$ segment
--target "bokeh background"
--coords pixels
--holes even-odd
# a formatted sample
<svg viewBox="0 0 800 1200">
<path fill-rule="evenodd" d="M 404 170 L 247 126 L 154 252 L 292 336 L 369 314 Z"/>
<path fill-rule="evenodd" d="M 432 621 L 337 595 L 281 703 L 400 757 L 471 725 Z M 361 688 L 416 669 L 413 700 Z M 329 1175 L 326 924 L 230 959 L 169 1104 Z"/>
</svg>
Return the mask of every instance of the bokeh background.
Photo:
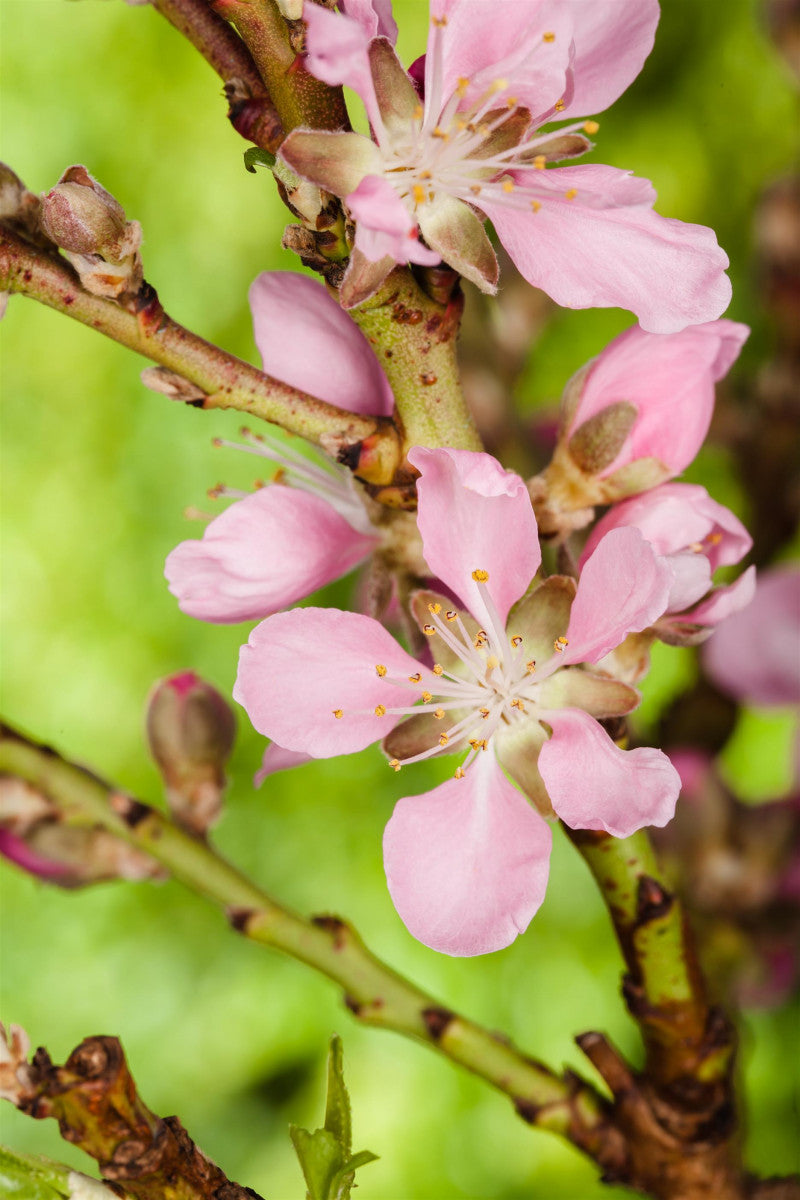
<svg viewBox="0 0 800 1200">
<path fill-rule="evenodd" d="M 602 1186 L 578 1153 L 516 1120 L 505 1099 L 415 1044 L 356 1026 L 330 985 L 301 966 L 230 935 L 220 914 L 176 885 L 107 885 L 69 894 L 47 889 L 0 863 L 3 908 L 1 997 L 4 1019 L 19 1022 L 60 1061 L 85 1035 L 120 1035 L 143 1096 L 155 1112 L 178 1113 L 196 1140 L 231 1176 L 273 1200 L 295 1200 L 304 1190 L 286 1126 L 322 1123 L 325 1050 L 332 1031 L 343 1034 L 357 1145 L 381 1155 L 359 1178 L 369 1200 L 476 1197 L 580 1200 L 629 1194 Z M 211 447 L 212 436 L 236 436 L 237 416 L 186 409 L 142 388 L 135 356 L 28 300 L 13 297 L 3 324 L 3 707 L 7 718 L 146 798 L 158 798 L 159 781 L 142 748 L 143 700 L 156 677 L 191 666 L 229 694 L 246 627 L 206 627 L 180 613 L 162 578 L 163 558 L 178 541 L 202 530 L 183 515 L 188 505 L 211 511 L 210 484 L 248 482 L 251 460 Z M 248 284 L 263 269 L 297 270 L 297 260 L 278 246 L 286 218 L 267 173 L 245 173 L 242 142 L 226 122 L 218 79 L 187 43 L 152 10 L 111 0 L 2 0 L 2 156 L 34 191 L 48 189 L 70 163 L 84 163 L 145 227 L 145 270 L 170 314 L 225 348 L 256 362 L 246 298 Z M 257 792 L 250 787 L 263 747 L 241 710 L 230 797 L 217 837 L 222 849 L 284 902 L 304 912 L 337 911 L 353 921 L 373 948 L 447 1003 L 513 1038 L 532 1054 L 588 1071 L 571 1038 L 585 1028 L 601 1028 L 636 1061 L 638 1037 L 618 998 L 620 961 L 604 911 L 580 859 L 557 833 L 548 900 L 525 936 L 500 955 L 451 961 L 413 942 L 394 913 L 381 872 L 380 838 L 399 788 L 378 750 L 278 775 Z M 751 378 L 772 345 L 752 266 L 752 215 L 758 193 L 792 164 L 796 109 L 790 74 L 766 35 L 761 9 L 749 0 L 665 0 L 656 48 L 639 80 L 603 120 L 594 158 L 654 179 L 661 213 L 714 226 L 731 257 L 734 300 L 728 315 L 754 326 L 735 378 Z M 750 1165 L 767 1174 L 797 1170 L 797 1009 L 744 1010 L 741 1059 Z M 569 375 L 631 321 L 628 313 L 551 311 L 517 389 L 525 413 L 554 403 Z M 790 785 L 790 714 L 746 713 L 723 755 L 722 769 L 752 804 L 784 793 Z M 693 652 L 658 648 L 638 729 L 646 739 L 662 709 L 697 671 Z M 82 1155 L 60 1141 L 54 1123 L 35 1123 L 2 1105 L 0 1141 L 92 1169 Z M 747 502 L 728 454 L 710 445 L 689 473 L 747 519 Z M 427 8 L 420 0 L 399 0 L 400 54 L 408 63 L 423 49 Z M 448 762 L 415 768 L 414 790 L 424 791 L 450 772 Z M 350 579 L 328 590 L 324 602 L 347 603 L 354 584 Z"/>
</svg>

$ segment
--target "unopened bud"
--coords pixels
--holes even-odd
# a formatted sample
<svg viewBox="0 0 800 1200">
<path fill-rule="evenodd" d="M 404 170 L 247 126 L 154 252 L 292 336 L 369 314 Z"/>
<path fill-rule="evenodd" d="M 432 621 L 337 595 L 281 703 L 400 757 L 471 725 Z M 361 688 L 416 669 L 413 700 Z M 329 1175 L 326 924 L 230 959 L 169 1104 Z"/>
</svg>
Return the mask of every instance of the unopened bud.
<svg viewBox="0 0 800 1200">
<path fill-rule="evenodd" d="M 205 400 L 207 394 L 193 383 L 167 368 L 162 366 L 156 366 L 143 369 L 141 373 L 141 381 L 149 389 L 181 402 L 192 403 Z"/>
<path fill-rule="evenodd" d="M 117 299 L 136 294 L 142 284 L 142 270 L 139 252 L 143 235 L 138 222 L 126 220 L 124 209 L 89 173 L 82 165 L 69 168 L 62 176 L 55 188 L 41 197 L 41 225 L 48 238 L 63 251 L 79 275 L 85 289 L 96 295 Z"/>
<path fill-rule="evenodd" d="M 40 227 L 40 213 L 41 203 L 39 197 L 28 190 L 13 170 L 4 163 L 0 163 L 0 223 L 6 226 L 26 240 L 38 245 L 49 246 L 49 241 L 42 235 Z"/>
<path fill-rule="evenodd" d="M 146 730 L 151 753 L 165 781 L 168 803 L 177 821 L 191 832 L 202 835 L 218 817 L 226 781 L 224 770 L 235 740 L 235 720 L 232 710 L 219 692 L 190 670 L 161 680 L 150 695 L 146 718 Z"/>
<path fill-rule="evenodd" d="M 67 888 L 81 887 L 91 883 L 120 878 L 134 880 L 163 876 L 164 872 L 152 858 L 99 826 L 73 826 L 65 824 L 58 809 L 31 785 L 21 780 L 9 776 L 0 778 L 0 854 L 23 870 L 43 881 Z"/>
<path fill-rule="evenodd" d="M 30 1050 L 30 1040 L 25 1030 L 19 1025 L 9 1024 L 7 1030 L 0 1023 L 0 1097 L 20 1106 L 35 1095 L 35 1079 L 33 1071 L 27 1060 Z"/>
<path fill-rule="evenodd" d="M 42 195 L 42 224 L 45 231 L 54 243 L 70 253 L 84 255 L 109 251 L 112 259 L 126 230 L 125 214 L 121 205 L 80 165 L 68 169 L 54 189 Z"/>
</svg>

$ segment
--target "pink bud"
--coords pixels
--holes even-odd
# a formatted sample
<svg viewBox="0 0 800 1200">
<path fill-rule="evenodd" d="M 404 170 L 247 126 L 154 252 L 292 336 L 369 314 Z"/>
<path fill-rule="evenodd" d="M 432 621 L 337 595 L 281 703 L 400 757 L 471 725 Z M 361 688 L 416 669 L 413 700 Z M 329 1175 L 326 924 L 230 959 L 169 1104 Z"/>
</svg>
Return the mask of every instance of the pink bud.
<svg viewBox="0 0 800 1200">
<path fill-rule="evenodd" d="M 146 730 L 151 753 L 166 784 L 168 802 L 177 820 L 193 832 L 203 834 L 219 814 L 225 781 L 224 766 L 231 753 L 235 738 L 235 720 L 232 710 L 220 693 L 192 671 L 185 671 L 166 678 L 156 685 L 149 698 L 146 719 Z"/>
<path fill-rule="evenodd" d="M 83 255 L 111 251 L 111 258 L 126 230 L 126 220 L 123 208 L 82 166 L 73 166 L 66 171 L 55 188 L 43 195 L 41 221 L 45 232 L 56 245 L 69 252 Z"/>
</svg>

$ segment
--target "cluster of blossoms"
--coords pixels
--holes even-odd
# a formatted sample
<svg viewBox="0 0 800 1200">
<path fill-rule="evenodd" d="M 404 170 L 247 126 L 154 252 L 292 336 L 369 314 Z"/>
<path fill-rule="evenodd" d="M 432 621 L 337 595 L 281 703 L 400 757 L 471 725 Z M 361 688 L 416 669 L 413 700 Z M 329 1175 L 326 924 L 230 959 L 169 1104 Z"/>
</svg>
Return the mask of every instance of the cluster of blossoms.
<svg viewBox="0 0 800 1200">
<path fill-rule="evenodd" d="M 167 576 L 184 612 L 211 621 L 262 619 L 243 649 L 235 692 L 257 729 L 271 739 L 260 776 L 319 757 L 355 752 L 379 740 L 394 770 L 439 754 L 459 754 L 452 779 L 430 792 L 401 798 L 387 827 L 384 848 L 388 882 L 397 910 L 413 935 L 437 950 L 461 956 L 505 947 L 526 927 L 545 895 L 551 839 L 547 818 L 556 815 L 569 825 L 625 836 L 646 825 L 664 825 L 672 816 L 681 781 L 665 755 L 653 748 L 620 749 L 603 726 L 633 711 L 641 699 L 635 685 L 648 668 L 640 646 L 656 637 L 673 642 L 702 640 L 723 617 L 749 603 L 754 584 L 752 567 L 731 586 L 712 586 L 715 568 L 738 562 L 750 548 L 750 538 L 736 517 L 697 486 L 669 481 L 690 462 L 705 436 L 713 408 L 714 382 L 726 372 L 747 336 L 747 328 L 723 319 L 667 336 L 629 329 L 568 383 L 563 404 L 559 445 L 553 460 L 580 506 L 622 497 L 591 530 L 572 575 L 542 573 L 539 534 L 529 486 L 485 453 L 417 447 L 407 457 L 419 474 L 417 518 L 407 518 L 404 570 L 415 583 L 409 606 L 425 648 L 417 657 L 405 650 L 374 616 L 319 608 L 282 610 L 370 558 L 392 562 L 397 536 L 392 522 L 373 524 L 357 487 L 343 467 L 317 465 L 251 433 L 243 449 L 280 463 L 277 481 L 237 500 L 196 539 L 180 544 L 167 560 Z M 251 290 L 256 340 L 269 373 L 355 411 L 391 412 L 391 392 L 367 340 L 321 285 L 297 275 L 260 275 Z"/>
</svg>

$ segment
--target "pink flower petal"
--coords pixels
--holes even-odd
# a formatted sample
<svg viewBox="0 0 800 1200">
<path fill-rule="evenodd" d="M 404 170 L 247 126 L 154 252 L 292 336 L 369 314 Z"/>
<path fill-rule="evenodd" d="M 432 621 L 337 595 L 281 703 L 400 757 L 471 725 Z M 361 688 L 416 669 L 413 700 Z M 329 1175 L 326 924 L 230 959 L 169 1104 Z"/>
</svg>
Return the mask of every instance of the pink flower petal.
<svg viewBox="0 0 800 1200">
<path fill-rule="evenodd" d="M 363 101 L 371 124 L 375 127 L 380 118 L 370 67 L 368 50 L 371 38 L 370 23 L 362 23 L 364 13 L 360 12 L 357 19 L 334 12 L 318 4 L 305 2 L 302 15 L 306 25 L 306 67 L 315 77 L 332 86 L 345 84 L 354 90 Z"/>
<path fill-rule="evenodd" d="M 553 735 L 539 752 L 539 769 L 556 813 L 570 828 L 604 830 L 615 837 L 626 837 L 648 825 L 663 826 L 671 820 L 681 785 L 680 777 L 667 756 L 654 748 L 639 748 L 628 751 L 620 750 L 596 720 L 576 708 L 540 713 L 553 730 Z"/>
<path fill-rule="evenodd" d="M 749 327 L 726 320 L 719 320 L 670 334 L 652 334 L 635 325 L 614 339 L 590 366 L 583 383 L 580 398 L 572 416 L 569 433 L 610 405 L 625 400 L 639 410 L 636 422 L 618 457 L 600 473 L 604 476 L 637 459 L 654 455 L 675 474 L 683 470 L 694 458 L 707 433 L 714 406 L 714 384 L 728 371 L 749 334 Z"/>
<path fill-rule="evenodd" d="M 579 4 L 573 0 L 550 0 L 548 14 L 566 7 L 574 18 L 573 96 L 570 103 L 561 113 L 561 117 L 587 115 L 601 112 L 620 96 L 638 75 L 652 48 L 659 16 L 658 0 L 617 0 L 613 3 L 598 3 L 593 0 Z"/>
<path fill-rule="evenodd" d="M 547 882 L 552 837 L 549 827 L 504 775 L 492 753 L 481 753 L 462 779 L 452 779 L 427 793 L 399 800 L 384 834 L 384 859 L 389 890 L 398 913 L 411 934 L 432 949 L 455 956 L 473 956 L 503 949 L 524 931 L 543 900 Z"/>
<path fill-rule="evenodd" d="M 606 535 L 583 566 L 576 596 L 572 606 L 567 634 L 568 643 L 562 662 L 595 662 L 621 643 L 628 633 L 641 631 L 649 626 L 665 611 L 673 578 L 668 562 L 657 554 L 636 528 L 614 529 Z"/>
<path fill-rule="evenodd" d="M 306 608 L 277 614 L 258 624 L 240 653 L 238 677 L 232 695 L 246 710 L 256 730 L 288 749 L 321 758 L 358 751 L 386 735 L 400 718 L 390 715 L 376 716 L 373 709 L 380 704 L 391 707 L 413 703 L 417 693 L 386 681 L 392 677 L 403 679 L 421 669 L 423 688 L 436 678 L 408 655 L 379 623 L 364 615 L 328 609 Z M 387 678 L 380 677 L 375 670 L 379 664 L 387 667 Z"/>
<path fill-rule="evenodd" d="M 750 605 L 756 592 L 756 569 L 752 565 L 731 585 L 715 588 L 708 597 L 694 608 L 682 613 L 672 622 L 680 628 L 681 623 L 715 626 Z"/>
<path fill-rule="evenodd" d="M 464 78 L 471 83 L 464 93 L 463 106 L 474 104 L 497 79 L 504 78 L 516 99 L 536 116 L 549 111 L 564 94 L 574 25 L 569 5 L 542 4 L 540 0 L 517 0 L 498 9 L 484 0 L 433 0 L 430 7 L 432 20 L 425 63 L 425 100 L 436 116 Z M 446 18 L 446 24 L 435 25 L 433 19 Z M 545 42 L 544 33 L 556 35 Z"/>
<path fill-rule="evenodd" d="M 365 336 L 320 283 L 294 272 L 266 272 L 259 275 L 251 286 L 249 296 L 253 316 L 255 340 L 262 358 L 265 371 L 280 380 L 351 412 L 387 416 L 392 414 L 394 403 L 391 388 Z"/>
<path fill-rule="evenodd" d="M 599 165 L 562 167 L 517 177 L 520 197 L 529 194 L 541 207 L 536 211 L 487 198 L 486 190 L 480 197 L 480 207 L 493 222 L 499 238 L 524 277 L 563 306 L 580 309 L 590 307 L 623 307 L 636 313 L 643 328 L 658 333 L 671 333 L 719 317 L 730 301 L 731 285 L 724 272 L 729 262 L 711 229 L 664 218 L 652 211 L 654 196 L 651 185 L 615 168 Z"/>
<path fill-rule="evenodd" d="M 703 665 L 718 688 L 742 702 L 753 705 L 784 705 L 800 703 L 800 569 L 780 567 L 760 573 L 754 599 L 751 604 L 725 621 L 717 630 L 704 648 Z"/>
<path fill-rule="evenodd" d="M 378 540 L 357 531 L 326 501 L 305 491 L 277 484 L 267 486 L 232 504 L 206 527 L 202 538 L 181 542 L 166 559 L 165 575 L 182 611 L 199 619 L 219 623 L 258 619 L 290 605 L 354 568 L 370 554 Z"/>
<path fill-rule="evenodd" d="M 478 568 L 489 572 L 488 590 L 503 623 L 512 604 L 526 591 L 542 560 L 536 523 L 526 486 L 518 475 L 504 470 L 492 456 L 484 453 L 450 449 L 428 449 L 416 446 L 408 455 L 409 462 L 420 470 L 418 524 L 423 542 L 423 553 L 433 576 L 443 581 L 482 622 L 485 609 L 472 573 Z"/>
<path fill-rule="evenodd" d="M 356 223 L 356 247 L 372 262 L 379 262 L 388 255 L 401 264 L 411 262 L 423 265 L 435 265 L 440 262 L 440 255 L 424 246 L 419 240 L 417 227 L 399 196 L 385 178 L 369 175 L 344 199 Z"/>
<path fill-rule="evenodd" d="M 342 0 L 341 8 L 347 16 L 356 20 L 371 39 L 380 36 L 387 37 L 394 46 L 397 36 L 397 26 L 392 13 L 391 0 Z"/>
<path fill-rule="evenodd" d="M 254 787 L 259 788 L 269 776 L 281 771 L 303 765 L 309 761 L 313 761 L 312 756 L 288 750 L 273 741 L 266 748 L 263 755 L 261 768 L 255 775 L 253 781 Z"/>
</svg>

